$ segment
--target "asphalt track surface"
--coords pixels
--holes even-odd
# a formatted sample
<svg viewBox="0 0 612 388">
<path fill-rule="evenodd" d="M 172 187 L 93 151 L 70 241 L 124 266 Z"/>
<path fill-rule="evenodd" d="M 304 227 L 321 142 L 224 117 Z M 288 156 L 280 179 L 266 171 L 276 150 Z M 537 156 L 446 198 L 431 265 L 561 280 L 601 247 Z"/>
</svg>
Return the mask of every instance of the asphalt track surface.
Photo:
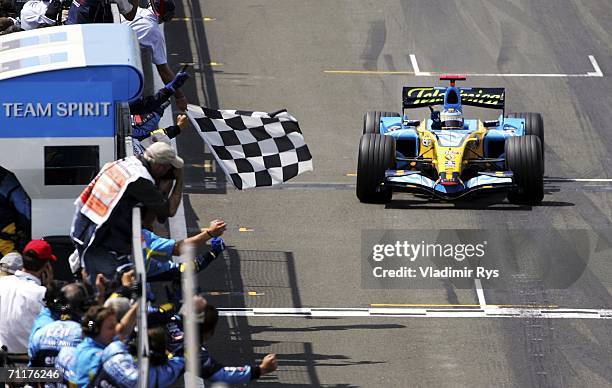
<svg viewBox="0 0 612 388">
<path fill-rule="evenodd" d="M 185 0 L 178 2 L 177 18 L 166 25 L 169 61 L 177 69 L 181 63 L 193 63 L 194 80 L 185 88 L 191 102 L 214 108 L 274 111 L 285 107 L 298 118 L 314 159 L 315 170 L 280 188 L 240 192 L 230 187 L 193 129 L 178 138 L 178 151 L 186 160 L 187 193 L 184 198 L 187 232 L 192 233 L 216 217 L 223 217 L 231 225 L 225 236 L 231 248 L 200 277 L 200 286 L 213 304 L 236 311 L 242 308 L 329 308 L 328 317 L 266 316 L 223 318 L 210 349 L 224 363 L 239 365 L 274 351 L 279 357 L 279 371 L 262 379 L 256 385 L 282 387 L 338 386 L 391 387 L 401 386 L 546 387 L 575 386 L 603 387 L 612 385 L 610 319 L 545 319 L 531 313 L 512 318 L 466 317 L 464 313 L 496 305 L 573 310 L 612 309 L 611 224 L 611 182 L 567 182 L 574 178 L 612 179 L 612 110 L 612 22 L 612 4 L 608 0 L 506 1 L 407 1 Z M 546 194 L 541 207 L 512 206 L 502 196 L 452 203 L 434 202 L 401 193 L 387 206 L 359 204 L 354 192 L 357 150 L 365 110 L 400 110 L 402 86 L 442 84 L 428 73 L 457 72 L 488 75 L 470 77 L 466 85 L 507 87 L 507 111 L 534 111 L 543 113 L 546 130 Z M 409 237 L 412 230 L 481 229 L 502 233 L 513 230 L 564 232 L 578 228 L 601 243 L 572 283 L 562 288 L 550 287 L 533 268 L 552 265 L 544 254 L 523 265 L 522 271 L 501 289 L 482 281 L 482 291 L 439 280 L 427 288 L 365 289 L 361 282 L 363 230 L 397 230 Z M 341 317 L 338 308 L 368 308 L 379 305 L 411 309 L 451 309 L 447 317 Z"/>
</svg>

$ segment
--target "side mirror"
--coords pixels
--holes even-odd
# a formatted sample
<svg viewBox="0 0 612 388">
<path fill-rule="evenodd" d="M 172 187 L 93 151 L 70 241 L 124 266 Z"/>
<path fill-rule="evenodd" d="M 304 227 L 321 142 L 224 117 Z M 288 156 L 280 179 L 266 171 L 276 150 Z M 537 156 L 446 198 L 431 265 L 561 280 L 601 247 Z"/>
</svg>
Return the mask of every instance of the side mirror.
<svg viewBox="0 0 612 388">
<path fill-rule="evenodd" d="M 420 125 L 421 121 L 419 120 L 404 120 L 403 123 L 404 126 L 411 127 L 416 127 Z"/>
<path fill-rule="evenodd" d="M 484 127 L 488 128 L 493 127 L 498 127 L 500 123 L 499 120 L 485 120 L 487 121 L 483 121 L 483 123 Z"/>
</svg>

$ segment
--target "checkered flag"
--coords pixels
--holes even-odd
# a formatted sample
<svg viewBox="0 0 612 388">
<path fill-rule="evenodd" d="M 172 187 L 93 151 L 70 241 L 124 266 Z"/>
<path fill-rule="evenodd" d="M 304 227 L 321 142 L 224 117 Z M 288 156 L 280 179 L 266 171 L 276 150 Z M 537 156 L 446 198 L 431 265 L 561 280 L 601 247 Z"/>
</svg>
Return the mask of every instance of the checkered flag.
<svg viewBox="0 0 612 388">
<path fill-rule="evenodd" d="M 273 114 L 262 112 L 252 112 L 233 110 L 214 110 L 189 104 L 187 113 L 192 123 L 214 154 L 219 164 L 237 189 L 268 186 L 282 183 L 302 173 L 313 169 L 312 158 L 296 119 L 284 110 Z"/>
</svg>

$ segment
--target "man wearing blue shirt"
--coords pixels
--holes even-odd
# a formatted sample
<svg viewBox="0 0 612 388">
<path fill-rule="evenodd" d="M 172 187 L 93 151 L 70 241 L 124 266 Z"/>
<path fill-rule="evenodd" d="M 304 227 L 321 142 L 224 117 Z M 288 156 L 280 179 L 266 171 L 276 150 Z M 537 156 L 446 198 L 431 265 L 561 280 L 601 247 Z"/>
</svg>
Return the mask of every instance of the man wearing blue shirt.
<svg viewBox="0 0 612 388">
<path fill-rule="evenodd" d="M 54 367 L 59 371 L 62 377 L 62 382 L 57 384 L 57 388 L 65 388 L 72 387 L 76 385 L 76 347 L 63 347 L 57 355 Z"/>
<path fill-rule="evenodd" d="M 59 310 L 59 319 L 45 325 L 41 328 L 37 330 L 33 330 L 28 347 L 28 353 L 30 361 L 30 366 L 39 367 L 54 367 L 56 357 L 62 347 L 75 347 L 82 341 L 82 331 L 80 321 L 86 307 L 88 299 L 88 293 L 84 285 L 75 283 L 71 283 L 62 287 L 58 297 L 51 301 Z"/>
<path fill-rule="evenodd" d="M 145 259 L 156 259 L 162 261 L 171 261 L 173 256 L 180 256 L 183 244 L 191 244 L 197 249 L 205 246 L 206 242 L 211 239 L 222 236 L 227 227 L 227 225 L 223 219 L 216 219 L 211 221 L 209 227 L 201 229 L 200 233 L 182 240 L 177 241 L 173 239 L 167 239 L 159 236 L 152 232 L 155 219 L 155 214 L 147 210 L 143 215 L 142 226 L 143 236 L 145 240 Z"/>
<path fill-rule="evenodd" d="M 277 369 L 277 359 L 275 354 L 267 354 L 259 365 L 246 365 L 238 367 L 229 367 L 224 365 L 216 360 L 210 355 L 207 344 L 208 340 L 214 335 L 215 330 L 218 320 L 218 312 L 214 306 L 206 304 L 205 300 L 202 307 L 202 303 L 194 302 L 196 305 L 196 311 L 198 315 L 203 315 L 203 318 L 199 325 L 199 329 L 202 343 L 200 350 L 200 377 L 213 382 L 222 382 L 233 385 L 244 384 L 257 379 L 264 375 L 271 373 Z M 176 354 L 180 354 L 184 351 L 182 315 L 175 315 L 166 325 L 167 336 L 170 340 L 169 349 Z"/>
<path fill-rule="evenodd" d="M 63 287 L 69 283 L 61 280 L 52 280 L 47 287 L 44 298 L 45 307 L 40 312 L 35 319 L 32 328 L 28 341 L 28 343 L 32 343 L 33 336 L 42 328 L 48 324 L 60 319 L 62 306 L 61 306 L 60 301 Z"/>
<path fill-rule="evenodd" d="M 204 309 L 204 316 L 203 321 L 200 326 L 202 345 L 200 351 L 200 372 L 202 378 L 215 382 L 224 382 L 230 384 L 244 384 L 259 378 L 263 375 L 273 372 L 277 369 L 277 359 L 275 354 L 267 354 L 259 365 L 247 365 L 240 367 L 227 367 L 215 360 L 209 353 L 207 343 L 214 334 L 218 318 L 218 312 L 214 306 L 210 305 L 206 305 Z"/>
</svg>

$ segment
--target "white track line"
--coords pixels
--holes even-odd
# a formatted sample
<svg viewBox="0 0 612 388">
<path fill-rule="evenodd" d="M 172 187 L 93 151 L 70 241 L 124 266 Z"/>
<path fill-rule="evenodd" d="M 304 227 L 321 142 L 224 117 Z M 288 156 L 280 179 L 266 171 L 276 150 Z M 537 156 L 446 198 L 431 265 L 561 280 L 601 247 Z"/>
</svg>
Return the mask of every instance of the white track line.
<svg viewBox="0 0 612 388">
<path fill-rule="evenodd" d="M 600 68 L 594 56 L 590 54 L 588 57 L 595 71 L 582 74 L 549 73 L 459 73 L 474 77 L 542 77 L 555 78 L 578 77 L 603 77 L 603 73 Z M 415 76 L 435 76 L 448 73 L 455 73 L 453 72 L 426 72 L 420 71 L 415 54 L 410 54 L 410 58 L 413 69 L 414 67 Z"/>
<path fill-rule="evenodd" d="M 589 55 L 589 60 L 590 60 L 595 71 L 596 72 L 590 72 L 586 74 L 596 77 L 603 77 L 603 74 L 594 56 L 593 55 Z"/>
<path fill-rule="evenodd" d="M 432 73 L 426 72 L 421 72 L 418 65 L 415 54 L 410 54 L 410 59 L 412 66 L 414 70 L 415 76 L 430 76 L 431 74 Z"/>
<path fill-rule="evenodd" d="M 544 178 L 545 183 L 546 182 L 612 182 L 612 179 L 604 178 Z"/>
<path fill-rule="evenodd" d="M 314 318 L 319 317 L 323 318 L 362 317 L 411 318 L 510 318 L 577 319 L 612 319 L 612 310 L 608 309 L 555 309 L 533 308 L 502 308 L 490 306 L 483 308 L 358 308 L 235 308 L 218 308 L 220 316 L 231 317 L 303 317 Z"/>
<path fill-rule="evenodd" d="M 485 308 L 487 307 L 482 286 L 480 279 L 476 279 L 474 280 L 478 301 L 481 308 Z"/>
<path fill-rule="evenodd" d="M 461 73 L 471 77 L 541 77 L 556 78 L 579 77 L 601 77 L 604 75 L 595 75 L 595 73 L 577 74 L 550 73 L 549 73 Z M 443 74 L 444 73 L 427 73 L 431 75 Z"/>
</svg>

